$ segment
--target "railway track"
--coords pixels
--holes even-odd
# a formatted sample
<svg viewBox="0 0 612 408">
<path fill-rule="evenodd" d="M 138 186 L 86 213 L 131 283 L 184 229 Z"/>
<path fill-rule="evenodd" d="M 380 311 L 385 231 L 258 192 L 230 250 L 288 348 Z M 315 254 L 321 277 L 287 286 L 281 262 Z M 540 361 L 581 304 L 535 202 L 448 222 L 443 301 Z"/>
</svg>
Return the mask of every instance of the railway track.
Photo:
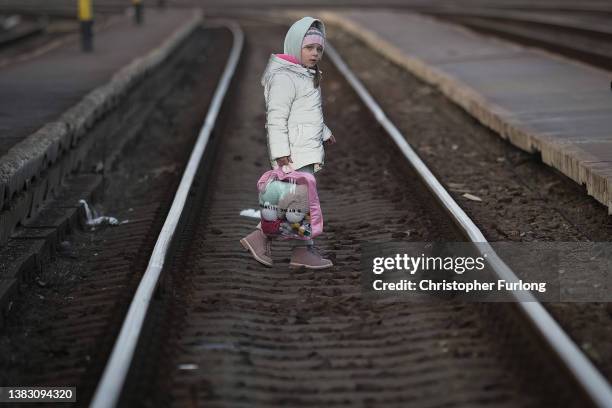
<svg viewBox="0 0 612 408">
<path fill-rule="evenodd" d="M 604 2 L 582 2 L 578 4 L 563 1 L 532 3 L 498 1 L 498 2 L 464 1 L 459 9 L 456 2 L 439 2 L 435 4 L 423 4 L 419 2 L 402 2 L 390 1 L 385 3 L 373 5 L 366 2 L 361 7 L 386 7 L 410 10 L 432 15 L 464 25 L 480 32 L 491 34 L 527 45 L 540 47 L 607 69 L 612 68 L 612 57 L 610 21 L 612 7 Z M 72 17 L 75 11 L 73 2 L 62 0 L 51 5 L 37 0 L 22 1 L 8 0 L 0 6 L 0 11 L 21 13 L 25 15 L 43 15 L 63 17 Z M 238 8 L 246 6 L 239 1 L 235 2 L 200 1 L 194 0 L 168 0 L 167 5 L 175 7 L 207 6 L 214 9 L 232 6 Z M 124 2 L 116 0 L 105 0 L 96 3 L 96 11 L 104 15 L 123 12 L 126 7 Z M 299 3 L 283 3 L 284 7 L 300 7 Z M 311 7 L 326 6 L 326 1 L 319 4 L 310 4 Z M 270 2 L 275 6 L 280 6 L 275 2 Z"/>
<path fill-rule="evenodd" d="M 8 31 L 0 34 L 0 68 L 14 64 L 23 62 L 47 53 L 65 44 L 78 42 L 80 37 L 78 21 L 74 20 L 70 13 L 60 14 L 51 18 L 41 13 L 36 21 L 28 21 L 23 27 Z M 107 14 L 98 16 L 95 31 L 110 29 L 118 20 Z"/>
<path fill-rule="evenodd" d="M 612 69 L 612 48 L 611 44 L 612 34 L 609 17 L 570 15 L 558 12 L 550 13 L 543 13 L 536 11 L 496 10 L 492 9 L 456 10 L 449 9 L 432 9 L 424 12 L 436 17 L 463 25 L 479 32 L 496 36 L 526 45 L 538 47 L 608 70 Z"/>
<path fill-rule="evenodd" d="M 274 246 L 276 267 L 267 271 L 241 251 L 238 241 L 255 223 L 238 217 L 239 211 L 254 202 L 254 186 L 259 174 L 266 170 L 264 119 L 259 78 L 273 42 L 284 35 L 284 29 L 245 20 L 247 47 L 233 94 L 241 96 L 224 106 L 225 125 L 212 129 L 236 59 L 232 59 L 203 128 L 169 214 L 96 393 L 92 406 L 141 405 L 271 406 L 285 404 L 300 406 L 370 405 L 421 406 L 459 405 L 470 406 L 609 406 L 612 397 L 607 383 L 537 302 L 502 305 L 481 305 L 436 299 L 412 306 L 399 302 L 370 302 L 362 296 L 358 254 L 364 242 L 397 240 L 486 242 L 482 234 L 442 187 L 336 55 L 336 68 L 325 66 L 325 89 L 336 96 L 326 109 L 331 128 L 343 133 L 336 151 L 329 149 L 326 167 L 318 182 L 326 223 L 326 234 L 318 242 L 331 253 L 336 268 L 320 272 L 287 270 L 288 244 Z M 236 26 L 233 56 L 240 54 L 241 37 Z M 499 261 L 496 270 L 511 280 L 513 273 Z"/>
<path fill-rule="evenodd" d="M 44 23 L 40 22 L 22 22 L 5 30 L 0 30 L 0 49 L 4 48 L 21 41 L 36 35 L 42 34 L 46 28 Z"/>
<path fill-rule="evenodd" d="M 126 145 L 109 147 L 104 176 L 90 174 L 86 168 L 66 182 L 67 194 L 60 195 L 50 206 L 56 208 L 73 206 L 86 192 L 92 179 L 104 178 L 95 195 L 104 198 L 103 214 L 110 214 L 127 223 L 111 228 L 102 226 L 93 231 L 72 226 L 70 234 L 60 234 L 65 241 L 53 243 L 60 249 L 27 287 L 22 284 L 21 294 L 14 303 L 0 341 L 0 385 L 30 384 L 77 387 L 79 406 L 90 400 L 134 291 L 147 262 L 146 254 L 150 253 L 169 209 L 180 175 L 209 104 L 220 69 L 214 58 L 225 58 L 231 35 L 222 29 L 197 29 L 172 58 L 183 63 L 178 68 L 153 74 L 164 76 L 160 80 L 171 85 L 170 89 L 158 86 L 147 94 L 147 101 L 157 101 L 146 116 L 146 124 L 129 141 L 127 137 L 141 127 L 140 120 L 128 121 L 120 127 Z M 134 111 L 147 108 L 138 102 L 132 104 Z M 25 228 L 27 242 L 27 232 L 31 236 L 39 230 Z M 50 225 L 47 219 L 37 221 L 35 225 Z M 182 58 L 180 52 L 188 54 L 189 58 Z"/>
<path fill-rule="evenodd" d="M 352 135 L 361 147 L 341 150 L 342 159 L 329 150 L 329 161 L 320 181 L 328 236 L 322 240 L 341 270 L 328 273 L 288 272 L 281 266 L 265 274 L 233 245 L 251 226 L 247 220 L 238 220 L 236 203 L 252 202 L 254 179 L 266 169 L 267 159 L 259 153 L 266 140 L 252 129 L 264 129 L 257 76 L 272 39 L 253 44 L 247 50 L 248 65 L 255 74 L 243 73 L 241 78 L 254 85 L 242 85 L 235 92 L 246 97 L 233 112 L 225 109 L 231 123 L 241 123 L 239 130 L 227 130 L 228 140 L 221 143 L 216 167 L 196 177 L 197 191 L 203 196 L 191 200 L 172 263 L 167 269 L 157 305 L 153 305 L 144 331 L 152 340 L 140 342 L 132 370 L 151 382 L 147 383 L 128 377 L 123 398 L 148 396 L 142 404 L 157 407 L 161 401 L 181 406 L 206 400 L 213 404 L 251 405 L 251 401 L 264 405 L 284 403 L 310 405 L 376 402 L 403 405 L 411 401 L 434 404 L 450 402 L 472 406 L 505 403 L 511 406 L 563 402 L 575 385 L 575 379 L 566 378 L 552 384 L 544 373 L 535 374 L 515 365 L 534 358 L 533 344 L 543 340 L 538 337 L 520 340 L 528 352 L 507 355 L 505 348 L 518 349 L 515 339 L 501 344 L 497 337 L 512 337 L 526 329 L 519 310 L 512 306 L 495 307 L 436 302 L 405 312 L 406 305 L 371 305 L 360 299 L 358 252 L 364 240 L 405 239 L 426 240 L 463 240 L 463 236 L 439 209 L 431 213 L 431 198 L 426 188 L 399 180 L 395 174 L 410 174 L 410 181 L 420 177 L 404 163 L 358 178 L 354 186 L 335 186 L 346 171 L 364 173 L 381 166 L 371 152 L 402 162 L 404 158 L 389 141 L 384 147 L 372 145 L 370 139 L 380 140 L 389 137 L 364 117 L 370 115 L 357 98 L 343 98 L 328 105 L 328 117 L 334 117 L 335 128 Z M 117 306 L 100 296 L 100 288 L 112 287 L 116 294 L 123 290 L 122 282 L 133 281 L 125 287 L 135 287 L 134 269 L 120 270 L 120 263 L 144 266 L 147 262 L 137 253 L 150 251 L 167 209 L 161 203 L 172 189 L 135 209 L 142 217 L 107 238 L 117 245 L 91 264 L 100 271 L 109 271 L 92 283 L 90 290 L 76 294 L 97 304 L 89 308 L 70 305 L 60 311 L 75 327 L 47 331 L 59 340 L 49 351 L 62 361 L 52 374 L 73 384 L 85 374 L 92 376 L 83 384 L 84 395 L 90 394 L 104 362 L 103 355 L 91 356 L 86 346 L 75 349 L 69 361 L 64 354 L 73 336 L 106 332 L 104 308 Z M 331 67 L 325 67 L 327 92 L 351 94 L 343 78 Z M 566 370 L 553 354 L 537 360 L 553 378 L 556 369 Z M 351 208 L 367 220 L 350 229 L 353 219 L 338 210 Z M 551 391 L 542 397 L 542 390 L 529 389 L 529 382 L 541 382 L 544 377 Z M 440 382 L 463 388 L 461 392 L 440 395 Z M 279 265 L 287 258 L 288 247 L 280 245 L 276 260 Z M 109 348 L 114 338 L 107 333 L 99 344 Z M 79 364 L 94 359 L 93 369 L 79 370 Z M 239 179 L 235 173 L 253 174 L 253 180 Z M 114 319 L 117 326 L 123 312 L 115 310 Z M 228 163 L 242 170 L 235 172 L 223 168 Z M 220 126 L 213 133 L 223 136 L 224 141 L 226 133 Z M 566 385 L 567 393 L 549 396 Z M 509 325 L 487 322 L 491 316 Z M 584 405 L 580 392 L 573 405 Z M 160 372 L 174 375 L 169 379 L 155 376 Z M 221 379 L 211 367 L 222 367 Z M 467 375 L 461 370 L 474 368 L 466 362 L 478 367 Z M 519 398 L 513 393 L 517 390 L 528 394 Z M 234 260 L 228 269 L 224 262 L 229 258 Z M 533 371 L 543 369 L 532 361 Z M 284 34 L 282 30 L 274 34 L 275 40 Z M 415 190 L 415 199 L 405 192 Z M 416 375 L 422 371 L 428 373 L 425 378 Z M 523 380 L 508 379 L 515 374 Z M 249 143 L 240 137 L 249 134 Z"/>
</svg>

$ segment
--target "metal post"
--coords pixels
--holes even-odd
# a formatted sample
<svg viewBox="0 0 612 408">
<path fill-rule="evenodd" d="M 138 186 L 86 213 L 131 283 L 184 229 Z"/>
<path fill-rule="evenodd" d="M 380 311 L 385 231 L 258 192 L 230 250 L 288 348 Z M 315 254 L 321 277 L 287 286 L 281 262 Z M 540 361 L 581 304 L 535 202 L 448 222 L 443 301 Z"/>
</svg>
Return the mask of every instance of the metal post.
<svg viewBox="0 0 612 408">
<path fill-rule="evenodd" d="M 93 49 L 93 13 L 92 0 L 78 0 L 78 17 L 80 22 L 81 34 L 81 43 L 83 52 L 91 52 Z"/>
<path fill-rule="evenodd" d="M 143 20 L 143 9 L 142 0 L 132 0 L 132 2 L 134 10 L 134 19 L 135 23 L 139 25 L 142 24 Z"/>
</svg>

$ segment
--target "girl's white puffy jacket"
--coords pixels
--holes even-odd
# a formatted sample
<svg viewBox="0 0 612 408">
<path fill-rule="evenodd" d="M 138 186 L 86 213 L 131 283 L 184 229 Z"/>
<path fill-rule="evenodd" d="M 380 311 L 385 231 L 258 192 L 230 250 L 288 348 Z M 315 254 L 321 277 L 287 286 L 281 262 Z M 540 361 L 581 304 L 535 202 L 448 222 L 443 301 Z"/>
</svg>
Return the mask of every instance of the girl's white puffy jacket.
<svg viewBox="0 0 612 408">
<path fill-rule="evenodd" d="M 266 125 L 270 160 L 273 168 L 277 167 L 275 159 L 284 156 L 290 156 L 293 162 L 291 166 L 295 169 L 315 163 L 315 169 L 319 169 L 324 164 L 324 154 L 323 141 L 328 140 L 332 133 L 325 124 L 323 118 L 320 86 L 315 88 L 313 82 L 315 71 L 294 63 L 272 54 L 261 81 L 264 89 L 267 117 Z"/>
</svg>

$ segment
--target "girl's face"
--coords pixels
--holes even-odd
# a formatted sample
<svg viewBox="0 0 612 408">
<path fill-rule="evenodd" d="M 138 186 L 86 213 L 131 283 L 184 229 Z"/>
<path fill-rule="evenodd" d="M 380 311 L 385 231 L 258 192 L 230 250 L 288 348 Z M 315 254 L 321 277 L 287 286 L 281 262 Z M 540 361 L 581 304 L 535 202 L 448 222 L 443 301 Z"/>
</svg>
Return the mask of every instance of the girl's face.
<svg viewBox="0 0 612 408">
<path fill-rule="evenodd" d="M 323 52 L 323 47 L 319 44 L 309 44 L 302 47 L 301 52 L 301 60 L 303 65 L 309 68 L 313 68 L 321 59 Z"/>
</svg>

